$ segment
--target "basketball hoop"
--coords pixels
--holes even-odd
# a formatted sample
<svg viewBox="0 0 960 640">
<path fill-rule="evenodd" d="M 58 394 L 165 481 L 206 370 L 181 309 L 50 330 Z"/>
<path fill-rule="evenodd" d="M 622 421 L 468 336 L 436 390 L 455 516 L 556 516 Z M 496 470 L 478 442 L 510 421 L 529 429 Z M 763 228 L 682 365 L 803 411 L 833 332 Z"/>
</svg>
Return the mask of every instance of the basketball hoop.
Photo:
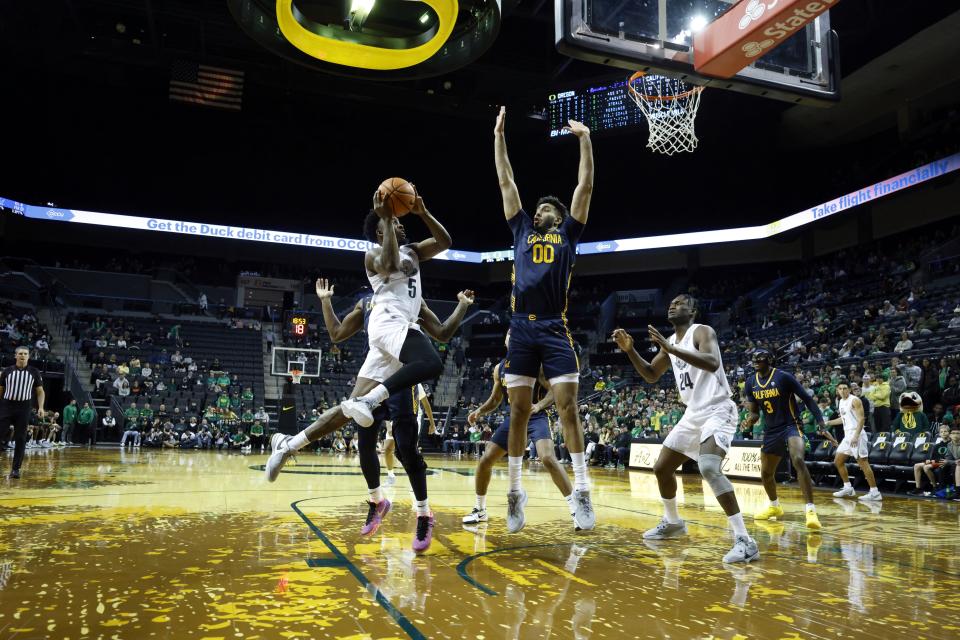
<svg viewBox="0 0 960 640">
<path fill-rule="evenodd" d="M 292 369 L 294 370 L 290 370 L 290 376 L 291 374 L 293 384 L 300 384 L 301 378 L 303 374 L 303 370 Z"/>
<path fill-rule="evenodd" d="M 681 152 L 693 152 L 699 143 L 695 133 L 695 121 L 703 87 L 691 85 L 678 79 L 638 71 L 631 76 L 627 84 L 629 93 L 647 121 L 649 129 L 649 136 L 647 147 L 654 151 L 668 155 Z"/>
</svg>

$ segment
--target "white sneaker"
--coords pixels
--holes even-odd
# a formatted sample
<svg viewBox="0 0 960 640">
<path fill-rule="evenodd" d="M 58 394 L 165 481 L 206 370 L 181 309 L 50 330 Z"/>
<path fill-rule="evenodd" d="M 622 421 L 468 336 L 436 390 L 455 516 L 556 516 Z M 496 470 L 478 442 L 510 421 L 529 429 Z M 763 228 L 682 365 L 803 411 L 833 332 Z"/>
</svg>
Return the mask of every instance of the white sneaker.
<svg viewBox="0 0 960 640">
<path fill-rule="evenodd" d="M 391 472 L 392 473 L 388 473 L 387 478 L 385 484 L 385 486 L 394 486 L 396 482 L 396 476 L 395 474 Z"/>
<path fill-rule="evenodd" d="M 735 537 L 734 547 L 723 557 L 723 563 L 734 563 L 743 562 L 747 563 L 759 559 L 760 555 L 756 542 L 748 536 L 739 535 Z"/>
<path fill-rule="evenodd" d="M 374 421 L 372 411 L 367 401 L 359 399 L 348 399 L 340 403 L 340 408 L 344 415 L 353 420 L 361 427 L 370 427 Z"/>
<path fill-rule="evenodd" d="M 649 540 L 658 540 L 679 537 L 687 534 L 687 528 L 683 520 L 677 523 L 670 523 L 666 518 L 662 518 L 659 523 L 655 527 L 644 532 L 643 538 Z"/>
<path fill-rule="evenodd" d="M 488 519 L 487 513 L 485 509 L 481 509 L 474 507 L 470 514 L 463 517 L 462 522 L 466 525 L 478 524 L 482 522 L 486 522 Z"/>
<path fill-rule="evenodd" d="M 856 492 L 852 486 L 846 486 L 835 492 L 831 495 L 838 498 L 848 497 L 852 497 L 856 496 Z"/>
<path fill-rule="evenodd" d="M 882 494 L 877 490 L 872 490 L 867 493 L 859 497 L 859 501 L 882 501 Z"/>
<path fill-rule="evenodd" d="M 523 528 L 525 524 L 524 508 L 527 503 L 527 492 L 522 488 L 518 491 L 511 491 L 507 493 L 508 501 L 507 526 L 508 532 L 513 533 L 519 532 Z"/>
<path fill-rule="evenodd" d="M 274 482 L 278 476 L 285 463 L 288 459 L 296 454 L 296 451 L 287 447 L 287 444 L 291 437 L 280 433 L 275 433 L 271 439 L 272 452 L 265 465 L 265 471 L 266 477 L 269 482 Z"/>
<path fill-rule="evenodd" d="M 576 531 L 585 530 L 592 530 L 595 526 L 595 513 L 592 504 L 589 490 L 578 490 L 574 489 L 573 495 L 575 508 L 574 517 Z"/>
</svg>

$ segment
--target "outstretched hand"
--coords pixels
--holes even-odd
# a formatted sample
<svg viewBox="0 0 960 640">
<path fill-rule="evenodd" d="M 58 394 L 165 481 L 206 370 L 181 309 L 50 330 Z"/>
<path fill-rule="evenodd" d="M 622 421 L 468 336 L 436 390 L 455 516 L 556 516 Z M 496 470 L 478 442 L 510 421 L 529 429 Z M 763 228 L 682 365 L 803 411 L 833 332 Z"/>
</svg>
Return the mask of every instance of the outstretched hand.
<svg viewBox="0 0 960 640">
<path fill-rule="evenodd" d="M 633 350 L 634 341 L 632 336 L 627 332 L 621 328 L 616 328 L 612 334 L 612 338 L 623 352 L 628 352 Z"/>
<path fill-rule="evenodd" d="M 652 325 L 648 325 L 648 333 L 650 342 L 653 343 L 666 353 L 671 353 L 671 346 L 667 339 L 654 327 Z"/>
<path fill-rule="evenodd" d="M 334 285 L 324 278 L 318 278 L 316 282 L 316 294 L 320 300 L 331 298 L 334 294 Z"/>
<path fill-rule="evenodd" d="M 580 139 L 585 136 L 589 137 L 590 133 L 590 129 L 582 123 L 571 119 L 572 120 L 568 120 L 568 125 L 562 128 L 563 130 L 573 134 Z"/>
<path fill-rule="evenodd" d="M 479 417 L 479 410 L 474 410 L 468 414 L 466 419 L 468 423 L 472 426 L 476 424 Z"/>
<path fill-rule="evenodd" d="M 504 135 L 505 118 L 506 110 L 505 106 L 501 106 L 497 117 L 495 126 L 494 131 L 495 135 Z"/>
<path fill-rule="evenodd" d="M 414 203 L 410 210 L 410 212 L 418 216 L 421 216 L 427 213 L 427 210 L 424 203 L 422 198 L 416 188 L 416 186 L 411 183 L 411 185 L 414 189 L 416 196 Z"/>
<path fill-rule="evenodd" d="M 473 290 L 468 289 L 458 293 L 457 296 L 459 301 L 469 306 L 473 304 L 475 300 L 475 294 Z"/>
<path fill-rule="evenodd" d="M 373 193 L 373 210 L 377 216 L 383 219 L 389 218 L 391 215 L 389 210 L 385 205 L 384 197 L 379 188 Z"/>
</svg>

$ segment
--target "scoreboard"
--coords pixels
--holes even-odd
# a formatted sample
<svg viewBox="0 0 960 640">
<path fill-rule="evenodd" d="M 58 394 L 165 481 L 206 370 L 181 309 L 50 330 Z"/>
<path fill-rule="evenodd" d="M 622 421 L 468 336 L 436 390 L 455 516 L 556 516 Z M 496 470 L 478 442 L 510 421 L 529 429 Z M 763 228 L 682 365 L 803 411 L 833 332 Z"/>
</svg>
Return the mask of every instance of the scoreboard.
<svg viewBox="0 0 960 640">
<path fill-rule="evenodd" d="M 563 129 L 569 119 L 580 121 L 590 128 L 592 133 L 622 129 L 643 124 L 644 117 L 628 93 L 627 82 L 625 78 L 574 90 L 569 90 L 553 93 L 548 96 L 548 107 L 551 139 L 568 134 Z"/>
<path fill-rule="evenodd" d="M 299 314 L 291 315 L 290 322 L 290 331 L 293 336 L 305 336 L 308 330 L 309 320 L 305 315 Z"/>
</svg>

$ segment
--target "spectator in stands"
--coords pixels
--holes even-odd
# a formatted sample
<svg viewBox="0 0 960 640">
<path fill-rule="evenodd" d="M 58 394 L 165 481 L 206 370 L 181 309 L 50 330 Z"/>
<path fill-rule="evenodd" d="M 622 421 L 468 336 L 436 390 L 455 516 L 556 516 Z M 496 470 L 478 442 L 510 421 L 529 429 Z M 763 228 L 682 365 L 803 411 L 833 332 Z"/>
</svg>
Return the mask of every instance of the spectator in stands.
<svg viewBox="0 0 960 640">
<path fill-rule="evenodd" d="M 890 413 L 890 393 L 889 384 L 882 378 L 875 379 L 869 374 L 864 374 L 863 379 L 862 399 L 866 398 L 870 402 L 873 412 L 873 424 L 875 432 L 889 432 L 892 421 Z"/>
<path fill-rule="evenodd" d="M 948 419 L 943 403 L 935 402 L 933 406 L 933 410 L 930 419 L 931 429 L 938 432 L 941 427 L 947 427 L 947 432 L 949 435 L 949 428 L 952 424 L 953 420 L 951 415 Z"/>
<path fill-rule="evenodd" d="M 899 354 L 908 351 L 913 348 L 913 343 L 910 338 L 907 332 L 903 331 L 900 336 L 900 340 L 894 348 L 894 352 Z"/>
<path fill-rule="evenodd" d="M 126 427 L 120 442 L 121 449 L 125 448 L 128 438 L 133 440 L 132 447 L 139 447 L 141 444 L 141 437 L 138 418 L 127 419 Z"/>
<path fill-rule="evenodd" d="M 960 425 L 956 425 L 951 428 L 950 435 L 950 440 L 947 446 L 943 476 L 948 479 L 952 479 L 954 488 L 960 486 Z M 960 498 L 954 498 L 954 501 L 960 501 Z"/>
<path fill-rule="evenodd" d="M 940 391 L 939 378 L 939 370 L 935 363 L 932 362 L 930 358 L 924 358 L 922 362 L 922 376 L 921 395 L 925 406 L 934 406 L 939 400 Z"/>
<path fill-rule="evenodd" d="M 104 416 L 101 420 L 101 426 L 105 435 L 111 434 L 116 426 L 116 419 L 113 415 L 111 409 L 107 409 Z"/>
<path fill-rule="evenodd" d="M 899 401 L 900 411 L 892 424 L 894 433 L 907 434 L 907 441 L 913 442 L 918 435 L 928 433 L 930 429 L 930 423 L 928 418 L 923 412 L 922 400 L 916 392 L 908 391 L 901 394 Z"/>
<path fill-rule="evenodd" d="M 113 384 L 113 388 L 115 389 L 119 397 L 124 398 L 131 395 L 131 387 L 129 382 L 126 377 L 126 374 L 121 374 L 116 379 Z"/>
<path fill-rule="evenodd" d="M 151 377 L 153 373 L 153 370 L 149 361 L 147 361 L 141 369 L 140 376 L 146 379 Z"/>
<path fill-rule="evenodd" d="M 903 372 L 905 365 L 899 363 L 899 358 L 892 358 L 890 366 L 887 371 L 889 376 L 888 380 L 891 394 L 890 399 L 891 412 L 894 413 L 898 406 L 900 395 L 907 389 L 906 380 Z"/>
<path fill-rule="evenodd" d="M 149 402 L 146 402 L 140 410 L 139 414 L 140 418 L 144 418 L 150 421 L 154 420 L 154 412 Z"/>
<path fill-rule="evenodd" d="M 250 443 L 252 448 L 256 448 L 261 452 L 263 452 L 265 447 L 265 432 L 263 424 L 255 420 L 250 427 Z"/>
<path fill-rule="evenodd" d="M 46 335 L 42 335 L 35 343 L 35 358 L 39 360 L 45 360 L 49 354 L 50 350 L 48 339 Z"/>
<path fill-rule="evenodd" d="M 941 402 L 951 414 L 957 415 L 956 407 L 960 402 L 960 386 L 958 386 L 958 379 L 956 375 L 949 375 L 946 386 L 941 395 Z"/>
<path fill-rule="evenodd" d="M 213 436 L 209 424 L 205 419 L 201 424 L 198 430 L 198 445 L 200 448 L 207 449 L 211 448 L 213 444 Z M 191 426 L 196 424 L 196 419 L 191 417 Z"/>
<path fill-rule="evenodd" d="M 629 452 L 632 438 L 630 432 L 625 425 L 619 428 L 620 430 L 615 439 L 613 445 L 615 455 L 614 466 L 621 464 L 626 469 L 629 463 Z"/>
<path fill-rule="evenodd" d="M 903 373 L 907 391 L 919 392 L 921 388 L 923 377 L 923 369 L 917 365 L 913 357 L 909 355 L 906 359 L 906 364 L 903 369 Z"/>
<path fill-rule="evenodd" d="M 954 309 L 954 314 L 949 323 L 948 324 L 948 329 L 960 329 L 960 305 Z"/>
<path fill-rule="evenodd" d="M 73 434 L 77 419 L 79 409 L 77 405 L 76 399 L 71 399 L 63 411 L 63 433 L 62 438 L 64 443 L 68 445 L 73 444 Z"/>
<path fill-rule="evenodd" d="M 939 327 L 939 322 L 935 314 L 927 310 L 918 321 L 915 326 L 915 332 L 920 336 L 928 336 L 933 334 Z"/>
</svg>

